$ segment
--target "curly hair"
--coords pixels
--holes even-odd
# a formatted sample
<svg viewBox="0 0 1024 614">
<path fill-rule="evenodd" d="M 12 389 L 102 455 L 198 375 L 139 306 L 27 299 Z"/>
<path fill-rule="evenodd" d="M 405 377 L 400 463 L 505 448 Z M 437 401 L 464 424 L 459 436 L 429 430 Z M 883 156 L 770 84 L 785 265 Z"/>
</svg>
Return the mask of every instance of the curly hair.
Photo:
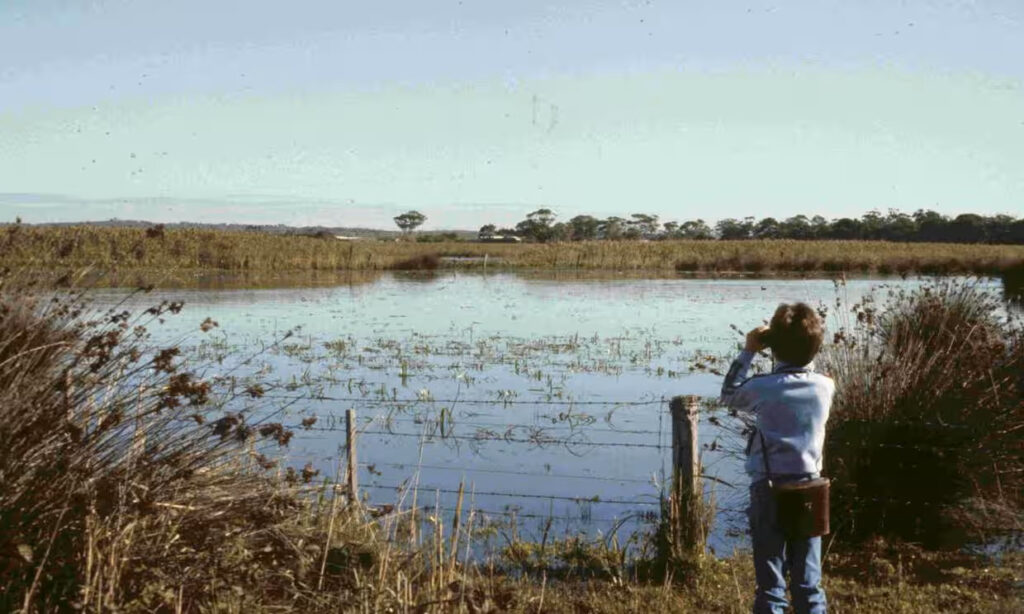
<svg viewBox="0 0 1024 614">
<path fill-rule="evenodd" d="M 820 350 L 824 336 L 824 327 L 821 319 L 816 311 L 805 303 L 799 302 L 791 304 L 780 304 L 773 316 L 770 323 L 769 344 L 777 359 L 793 365 L 803 366 L 811 362 Z"/>
</svg>

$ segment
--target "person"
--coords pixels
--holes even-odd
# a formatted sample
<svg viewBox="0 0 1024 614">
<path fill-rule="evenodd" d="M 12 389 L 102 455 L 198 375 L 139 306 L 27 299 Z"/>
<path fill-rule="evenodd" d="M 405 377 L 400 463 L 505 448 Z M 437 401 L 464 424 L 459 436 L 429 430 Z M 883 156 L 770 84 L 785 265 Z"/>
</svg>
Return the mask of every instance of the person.
<svg viewBox="0 0 1024 614">
<path fill-rule="evenodd" d="M 813 361 L 821 347 L 824 335 L 823 324 L 818 314 L 807 303 L 780 304 L 767 326 L 756 327 L 747 334 L 744 349 L 733 362 L 725 378 L 721 392 L 722 403 L 753 419 L 754 428 L 747 445 L 746 471 L 751 479 L 749 517 L 756 582 L 754 613 L 783 613 L 787 607 L 785 575 L 790 575 L 789 587 L 796 613 L 821 614 L 826 612 L 826 596 L 821 584 L 821 537 L 787 540 L 778 527 L 767 468 L 775 484 L 815 479 L 820 476 L 826 424 L 835 389 L 833 379 L 814 371 Z M 768 373 L 748 378 L 753 358 L 764 349 L 771 349 L 775 367 Z"/>
</svg>

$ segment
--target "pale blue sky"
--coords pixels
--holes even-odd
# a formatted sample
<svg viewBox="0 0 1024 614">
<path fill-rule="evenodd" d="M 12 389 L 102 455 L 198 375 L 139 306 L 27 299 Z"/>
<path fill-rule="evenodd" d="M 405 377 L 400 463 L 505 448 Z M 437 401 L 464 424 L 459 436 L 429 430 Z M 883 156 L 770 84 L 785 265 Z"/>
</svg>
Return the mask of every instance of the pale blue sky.
<svg viewBox="0 0 1024 614">
<path fill-rule="evenodd" d="M 512 224 L 537 206 L 550 206 L 564 219 L 581 212 L 604 216 L 647 211 L 671 219 L 807 214 L 858 215 L 871 208 L 934 208 L 941 211 L 1024 214 L 1024 1 L 862 1 L 694 2 L 494 1 L 432 2 L 94 1 L 0 0 L 0 207 L 6 220 L 18 215 L 30 222 L 118 218 L 182 221 L 391 226 L 391 216 L 413 207 L 429 215 L 428 228 Z"/>
</svg>

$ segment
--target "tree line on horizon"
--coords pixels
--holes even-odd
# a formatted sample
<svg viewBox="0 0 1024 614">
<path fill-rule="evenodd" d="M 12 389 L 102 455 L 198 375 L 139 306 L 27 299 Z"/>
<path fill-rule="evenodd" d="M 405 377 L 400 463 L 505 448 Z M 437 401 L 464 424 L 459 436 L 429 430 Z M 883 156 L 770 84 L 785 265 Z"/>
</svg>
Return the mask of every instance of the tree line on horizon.
<svg viewBox="0 0 1024 614">
<path fill-rule="evenodd" d="M 635 213 L 626 218 L 614 216 L 603 219 L 588 215 L 578 215 L 566 221 L 557 221 L 557 214 L 549 208 L 541 208 L 530 213 L 513 228 L 500 228 L 492 224 L 483 225 L 477 234 L 481 240 L 512 236 L 535 242 L 608 240 L 663 240 L 667 239 L 722 240 L 788 239 L 803 240 L 877 240 L 907 242 L 1024 244 L 1024 219 L 1002 214 L 989 216 L 967 213 L 950 217 L 931 210 L 919 209 L 911 215 L 892 208 L 886 214 L 874 209 L 857 218 L 843 217 L 830 220 L 822 216 L 798 215 L 783 219 L 746 217 L 722 219 L 712 226 L 702 219 L 683 221 L 661 221 L 658 215 Z"/>
</svg>

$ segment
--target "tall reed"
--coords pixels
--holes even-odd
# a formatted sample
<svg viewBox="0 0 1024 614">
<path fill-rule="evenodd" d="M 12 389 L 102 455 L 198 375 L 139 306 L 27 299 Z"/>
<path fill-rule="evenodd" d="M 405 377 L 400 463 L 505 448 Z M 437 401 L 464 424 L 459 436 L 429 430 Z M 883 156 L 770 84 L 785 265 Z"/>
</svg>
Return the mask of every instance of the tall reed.
<svg viewBox="0 0 1024 614">
<path fill-rule="evenodd" d="M 287 593 L 309 576 L 300 518 L 307 505 L 247 459 L 245 442 L 260 439 L 286 443 L 289 434 L 280 424 L 251 424 L 244 413 L 221 413 L 210 403 L 219 392 L 216 383 L 186 368 L 176 347 L 150 348 L 147 327 L 178 312 L 182 304 L 166 302 L 135 312 L 123 307 L 94 309 L 84 293 L 71 290 L 55 294 L 31 288 L 9 274 L 0 279 L 0 552 L 5 556 L 0 572 L 0 611 L 41 611 L 74 609 L 99 612 L 125 608 L 193 610 L 238 587 L 258 582 L 269 592 Z"/>
</svg>

